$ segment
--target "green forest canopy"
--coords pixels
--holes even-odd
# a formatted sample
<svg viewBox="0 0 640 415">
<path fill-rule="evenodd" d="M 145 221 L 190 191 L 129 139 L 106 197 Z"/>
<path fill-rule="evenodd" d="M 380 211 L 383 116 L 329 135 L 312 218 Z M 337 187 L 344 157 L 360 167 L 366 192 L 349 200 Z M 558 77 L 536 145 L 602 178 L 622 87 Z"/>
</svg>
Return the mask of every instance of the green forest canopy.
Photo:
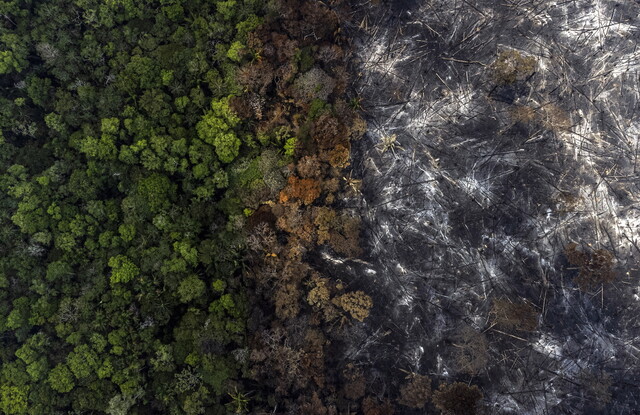
<svg viewBox="0 0 640 415">
<path fill-rule="evenodd" d="M 269 7 L 261 0 L 17 0 L 0 2 L 0 89 L 1 164 L 0 257 L 0 411 L 9 414 L 51 414 L 72 409 L 79 412 L 198 414 L 207 408 L 208 413 L 223 413 L 230 400 L 223 382 L 240 375 L 244 361 L 235 358 L 245 343 L 246 299 L 237 276 L 243 245 L 240 229 L 251 206 L 243 196 L 247 190 L 264 184 L 262 171 L 273 175 L 288 161 L 280 142 L 256 137 L 229 108 L 229 98 L 243 91 L 236 81 L 238 65 L 255 58 L 246 46 L 248 33 L 261 23 Z M 261 160 L 264 149 L 275 149 L 280 156 Z"/>
</svg>

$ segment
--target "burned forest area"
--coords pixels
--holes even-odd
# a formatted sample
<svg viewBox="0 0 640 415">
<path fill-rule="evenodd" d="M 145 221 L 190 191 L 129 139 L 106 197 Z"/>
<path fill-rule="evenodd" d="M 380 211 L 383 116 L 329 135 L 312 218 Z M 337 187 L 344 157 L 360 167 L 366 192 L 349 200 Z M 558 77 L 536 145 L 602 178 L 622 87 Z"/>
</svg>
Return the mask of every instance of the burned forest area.
<svg viewBox="0 0 640 415">
<path fill-rule="evenodd" d="M 433 1 L 358 2 L 353 22 L 355 91 L 361 100 L 368 131 L 352 150 L 352 176 L 362 179 L 362 197 L 350 199 L 350 206 L 363 216 L 363 260 L 342 262 L 327 256 L 325 265 L 372 296 L 375 305 L 364 326 L 349 328 L 347 356 L 366 367 L 366 377 L 377 394 L 398 397 L 398 413 L 464 413 L 511 414 L 632 414 L 640 411 L 640 364 L 638 268 L 640 212 L 638 208 L 639 82 L 640 55 L 637 50 L 640 4 L 632 1 Z M 481 390 L 477 403 L 461 408 L 468 390 L 462 388 L 450 406 L 432 394 L 431 404 L 405 399 L 404 394 L 425 376 L 435 392 L 458 382 Z"/>
<path fill-rule="evenodd" d="M 0 413 L 39 415 L 228 415 L 475 415 L 640 414 L 640 1 L 622 0 L 0 0 Z"/>
</svg>

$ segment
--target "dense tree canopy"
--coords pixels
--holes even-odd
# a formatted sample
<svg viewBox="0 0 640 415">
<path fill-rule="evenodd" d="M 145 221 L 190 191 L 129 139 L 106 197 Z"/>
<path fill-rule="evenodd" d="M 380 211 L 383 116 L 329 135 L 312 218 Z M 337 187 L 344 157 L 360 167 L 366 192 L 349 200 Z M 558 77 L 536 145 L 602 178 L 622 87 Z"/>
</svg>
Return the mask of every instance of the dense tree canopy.
<svg viewBox="0 0 640 415">
<path fill-rule="evenodd" d="M 132 0 L 17 0 L 0 2 L 0 67 L 1 189 L 0 329 L 1 335 L 0 408 L 4 414 L 52 414 L 59 410 L 96 411 L 120 415 L 135 407 L 139 413 L 202 413 L 202 407 L 223 408 L 227 401 L 225 380 L 238 377 L 243 364 L 228 353 L 244 346 L 245 298 L 238 279 L 242 245 L 243 209 L 257 207 L 227 202 L 239 191 L 229 179 L 229 164 L 257 158 L 262 146 L 251 139 L 251 130 L 229 107 L 229 98 L 242 92 L 236 81 L 236 71 L 250 58 L 247 35 L 264 21 L 266 9 L 264 1 Z M 284 151 L 268 143 L 285 162 Z"/>
</svg>

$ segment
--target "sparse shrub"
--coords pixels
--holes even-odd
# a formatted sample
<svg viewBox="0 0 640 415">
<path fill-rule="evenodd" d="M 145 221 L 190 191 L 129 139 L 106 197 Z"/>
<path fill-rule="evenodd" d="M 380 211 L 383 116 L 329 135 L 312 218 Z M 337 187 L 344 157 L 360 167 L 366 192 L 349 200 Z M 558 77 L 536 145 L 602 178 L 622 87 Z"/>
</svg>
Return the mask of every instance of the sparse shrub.
<svg viewBox="0 0 640 415">
<path fill-rule="evenodd" d="M 434 392 L 432 401 L 437 408 L 441 410 L 443 415 L 474 415 L 478 413 L 478 404 L 483 396 L 479 388 L 475 385 L 469 386 L 465 383 L 458 382 L 451 384 L 441 384 L 438 390 Z"/>
<path fill-rule="evenodd" d="M 511 117 L 514 122 L 519 122 L 525 124 L 529 124 L 533 122 L 536 118 L 536 111 L 532 108 L 528 106 L 523 105 L 519 105 L 512 108 L 510 112 Z"/>
<path fill-rule="evenodd" d="M 582 291 L 587 291 L 599 285 L 612 282 L 615 278 L 615 273 L 613 269 L 614 263 L 614 256 L 612 252 L 605 249 L 598 249 L 591 252 L 586 252 L 579 250 L 577 244 L 571 242 L 565 249 L 565 254 L 570 264 L 579 267 L 579 274 L 574 280 Z"/>
<path fill-rule="evenodd" d="M 366 397 L 363 401 L 362 406 L 362 410 L 365 415 L 393 415 L 395 411 L 391 403 L 387 401 L 379 403 L 377 399 L 372 397 Z"/>
<path fill-rule="evenodd" d="M 524 56 L 519 52 L 515 50 L 508 50 L 499 54 L 497 58 L 491 66 L 489 67 L 496 82 L 500 84 L 510 84 L 515 82 L 518 80 L 522 80 L 532 74 L 535 69 L 536 63 L 535 58 L 528 56 Z"/>
<path fill-rule="evenodd" d="M 456 334 L 453 339 L 455 343 L 453 345 L 455 348 L 456 363 L 460 371 L 471 375 L 475 375 L 486 366 L 488 359 L 488 343 L 485 335 L 468 326 L 463 326 Z"/>
<path fill-rule="evenodd" d="M 541 120 L 544 127 L 550 130 L 555 131 L 561 131 L 569 129 L 571 126 L 571 120 L 569 114 L 563 109 L 557 105 L 552 103 L 544 105 L 541 109 Z"/>
<path fill-rule="evenodd" d="M 305 396 L 301 396 L 298 400 L 299 405 L 300 409 L 300 413 L 310 415 L 328 415 L 331 413 L 323 403 L 319 397 L 317 391 L 314 391 L 310 398 Z"/>
<path fill-rule="evenodd" d="M 398 401 L 400 404 L 408 407 L 420 409 L 424 407 L 432 393 L 431 388 L 431 380 L 429 377 L 413 373 L 407 376 L 408 381 L 400 389 L 400 397 Z"/>
<path fill-rule="evenodd" d="M 581 201 L 580 197 L 574 194 L 567 192 L 561 192 L 555 199 L 557 205 L 557 211 L 562 213 L 573 212 Z"/>
<path fill-rule="evenodd" d="M 352 363 L 348 363 L 342 372 L 343 379 L 345 380 L 345 384 L 343 388 L 343 391 L 346 398 L 352 400 L 358 400 L 364 396 L 366 384 L 362 369 Z"/>
<path fill-rule="evenodd" d="M 494 323 L 503 328 L 514 329 L 528 331 L 532 331 L 536 329 L 538 325 L 538 318 L 539 314 L 531 304 L 523 301 L 513 302 L 508 299 L 498 299 L 493 301 L 493 305 L 491 311 Z"/>
</svg>

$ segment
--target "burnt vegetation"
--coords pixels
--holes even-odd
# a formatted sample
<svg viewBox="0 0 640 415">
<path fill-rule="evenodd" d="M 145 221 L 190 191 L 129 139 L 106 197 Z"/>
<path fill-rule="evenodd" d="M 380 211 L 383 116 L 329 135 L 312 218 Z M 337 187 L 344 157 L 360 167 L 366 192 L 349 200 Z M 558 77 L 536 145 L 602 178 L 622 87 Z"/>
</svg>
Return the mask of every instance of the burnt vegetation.
<svg viewBox="0 0 640 415">
<path fill-rule="evenodd" d="M 354 65 L 359 79 L 354 83 L 369 128 L 363 139 L 352 147 L 357 159 L 350 177 L 360 181 L 364 263 L 336 265 L 347 278 L 357 278 L 372 288 L 368 293 L 376 304 L 364 333 L 353 333 L 351 353 L 376 367 L 370 388 L 393 392 L 377 396 L 380 403 L 387 395 L 402 413 L 463 413 L 602 414 L 633 413 L 638 405 L 636 391 L 640 377 L 636 363 L 638 255 L 638 175 L 636 166 L 637 34 L 628 31 L 636 25 L 640 5 L 606 0 L 559 3 L 548 1 L 495 2 L 484 0 L 457 2 L 359 1 L 353 24 L 359 59 Z M 431 398 L 422 395 L 407 373 L 431 379 Z M 374 379 L 385 379 L 383 389 Z"/>
<path fill-rule="evenodd" d="M 335 414 L 348 408 L 356 409 L 365 394 L 366 378 L 356 362 L 340 362 L 343 329 L 365 322 L 374 304 L 365 291 L 350 289 L 349 284 L 335 279 L 323 269 L 317 269 L 307 260 L 325 249 L 344 258 L 357 258 L 360 254 L 360 219 L 339 204 L 348 188 L 344 179 L 349 164 L 351 143 L 364 133 L 365 125 L 360 117 L 346 102 L 348 44 L 340 34 L 340 25 L 347 9 L 339 3 L 282 1 L 279 5 L 280 16 L 257 30 L 250 42 L 258 58 L 240 71 L 240 80 L 246 91 L 234 102 L 238 109 L 255 118 L 258 137 L 272 137 L 288 145 L 292 158 L 286 169 L 286 179 L 277 193 L 264 200 L 248 219 L 247 239 L 249 250 L 245 278 L 254 293 L 250 299 L 253 311 L 251 319 L 252 333 L 249 342 L 250 377 L 261 392 L 251 403 L 255 411 L 286 413 Z"/>
</svg>

